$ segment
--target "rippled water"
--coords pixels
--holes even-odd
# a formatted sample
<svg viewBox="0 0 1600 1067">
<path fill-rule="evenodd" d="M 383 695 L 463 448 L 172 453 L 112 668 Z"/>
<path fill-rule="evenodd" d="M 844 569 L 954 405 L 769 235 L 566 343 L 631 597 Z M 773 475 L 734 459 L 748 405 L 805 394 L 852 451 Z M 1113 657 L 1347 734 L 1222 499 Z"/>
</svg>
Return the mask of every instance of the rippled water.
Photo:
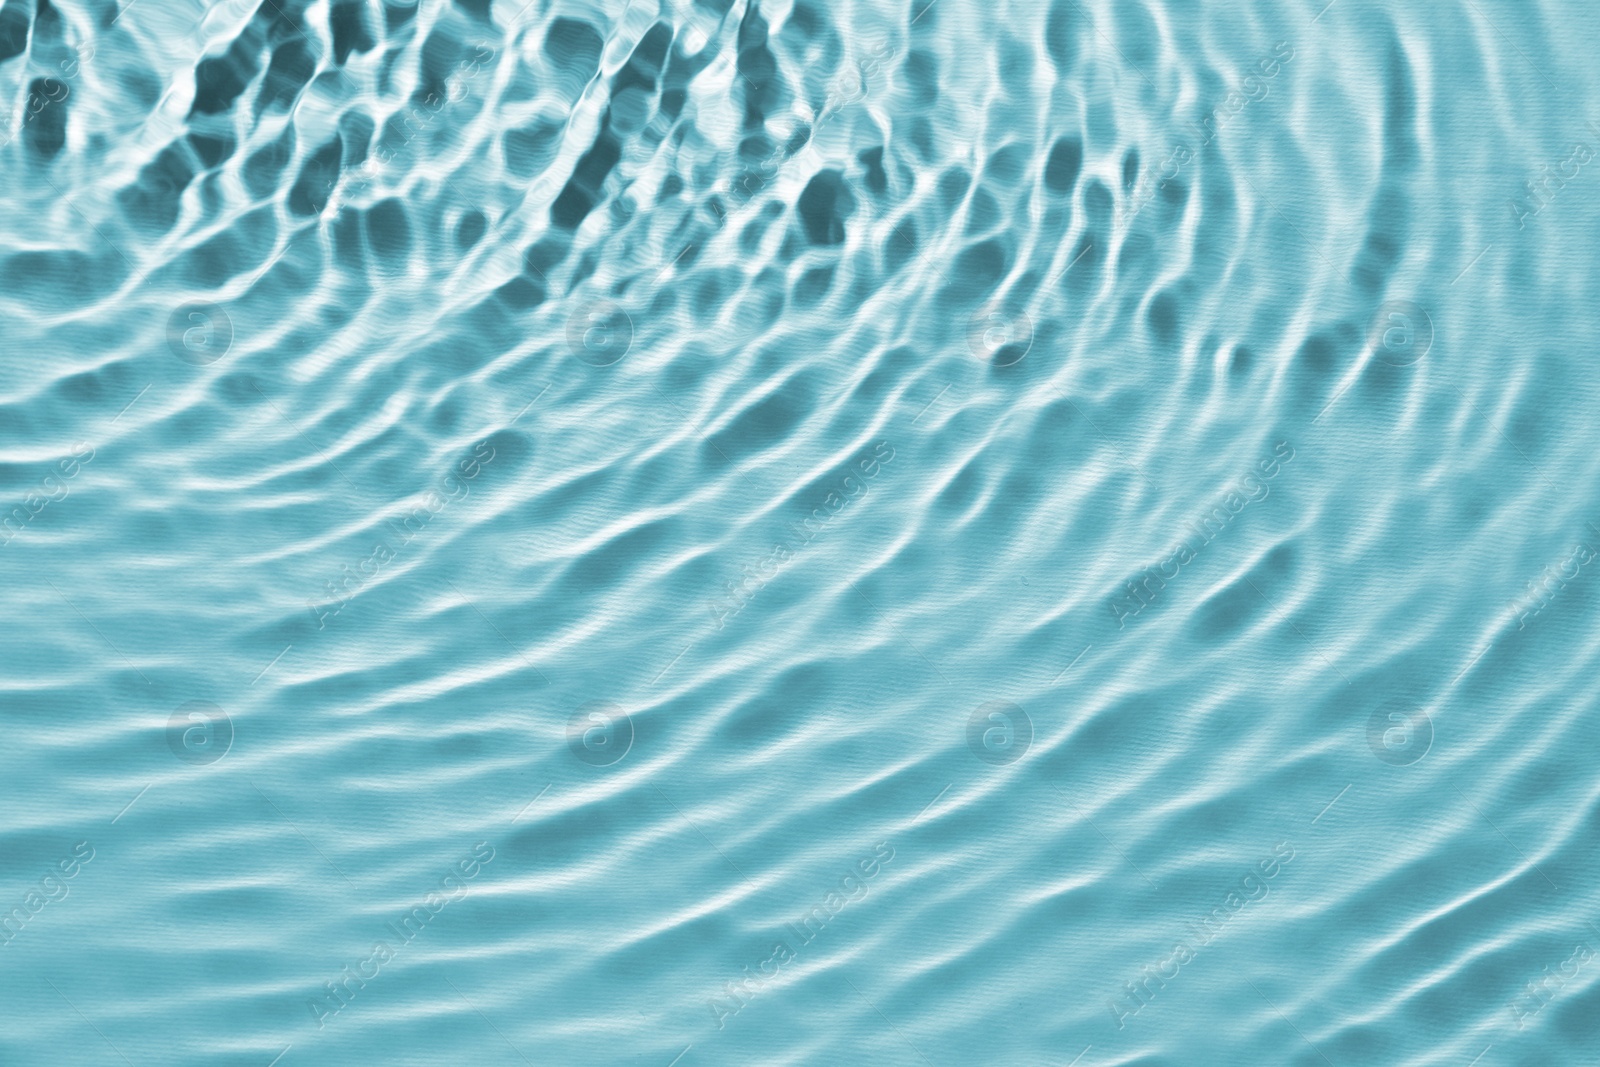
<svg viewBox="0 0 1600 1067">
<path fill-rule="evenodd" d="M 1539 1065 L 1600 1063 L 1600 794 L 1597 709 L 1596 235 L 1600 233 L 1599 13 L 1575 2 L 1294 3 L 650 0 L 316 0 L 6 0 L 0 11 L 4 235 L 0 239 L 0 706 L 7 729 L 0 870 L 4 1064 L 572 1064 Z"/>
</svg>

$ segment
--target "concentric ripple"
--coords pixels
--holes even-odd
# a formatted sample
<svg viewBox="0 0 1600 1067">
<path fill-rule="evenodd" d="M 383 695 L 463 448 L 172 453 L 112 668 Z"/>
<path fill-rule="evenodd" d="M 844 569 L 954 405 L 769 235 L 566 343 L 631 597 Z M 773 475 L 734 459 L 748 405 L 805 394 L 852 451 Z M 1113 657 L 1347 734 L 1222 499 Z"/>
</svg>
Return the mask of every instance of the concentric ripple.
<svg viewBox="0 0 1600 1067">
<path fill-rule="evenodd" d="M 1600 804 L 1595 697 L 1600 393 L 1584 368 L 1600 321 L 1593 244 L 1600 227 L 1600 15 L 1574 4 L 1455 0 L 1428 8 L 1354 0 L 1193 5 L 1172 0 L 607 0 L 3 0 L 0 275 L 0 701 L 9 740 L 0 859 L 1 1062 L 24 1064 L 1255 1064 L 1581 1064 L 1600 1057 Z"/>
</svg>

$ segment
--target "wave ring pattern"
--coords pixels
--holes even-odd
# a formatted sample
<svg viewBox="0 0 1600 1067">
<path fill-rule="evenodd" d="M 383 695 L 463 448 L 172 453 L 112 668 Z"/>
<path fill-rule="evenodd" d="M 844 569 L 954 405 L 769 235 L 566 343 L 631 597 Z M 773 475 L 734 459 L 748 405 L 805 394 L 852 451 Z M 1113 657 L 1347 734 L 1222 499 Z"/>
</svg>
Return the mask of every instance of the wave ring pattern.
<svg viewBox="0 0 1600 1067">
<path fill-rule="evenodd" d="M 1596 329 L 1596 14 L 1575 4 L 1456 0 L 1424 10 L 1359 0 L 1194 5 L 1173 0 L 530 0 L 4 0 L 0 382 L 0 707 L 9 731 L 0 909 L 5 1063 L 382 1064 L 1539 1064 L 1592 1062 L 1599 1044 L 1594 562 L 1600 537 L 1589 348 Z"/>
</svg>

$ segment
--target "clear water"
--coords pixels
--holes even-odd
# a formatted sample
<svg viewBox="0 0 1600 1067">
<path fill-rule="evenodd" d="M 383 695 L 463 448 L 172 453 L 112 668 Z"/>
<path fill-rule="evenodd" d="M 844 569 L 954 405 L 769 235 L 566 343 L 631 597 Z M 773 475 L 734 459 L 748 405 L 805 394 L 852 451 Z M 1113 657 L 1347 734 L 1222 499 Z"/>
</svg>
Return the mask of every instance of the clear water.
<svg viewBox="0 0 1600 1067">
<path fill-rule="evenodd" d="M 5 771 L 0 789 L 0 1061 L 9 1064 L 1141 1064 L 1584 1064 L 1600 1057 L 1596 387 L 1600 13 L 1576 2 L 898 2 L 291 0 L 7 0 L 0 9 L 0 88 L 10 102 L 0 154 L 0 592 Z"/>
</svg>

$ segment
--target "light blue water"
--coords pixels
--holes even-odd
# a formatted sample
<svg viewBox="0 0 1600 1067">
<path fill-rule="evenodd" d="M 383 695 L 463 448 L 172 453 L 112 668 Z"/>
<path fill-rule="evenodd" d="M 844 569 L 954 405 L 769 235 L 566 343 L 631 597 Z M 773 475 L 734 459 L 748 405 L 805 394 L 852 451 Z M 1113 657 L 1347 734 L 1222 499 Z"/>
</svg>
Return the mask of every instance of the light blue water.
<svg viewBox="0 0 1600 1067">
<path fill-rule="evenodd" d="M 1600 12 L 1576 2 L 875 2 L 384 0 L 6 0 L 0 11 L 0 206 L 0 715 L 0 1062 L 7 1064 L 268 1064 L 1533 1065 L 1600 1063 L 1600 663 L 1596 236 L 1600 236 Z"/>
</svg>

